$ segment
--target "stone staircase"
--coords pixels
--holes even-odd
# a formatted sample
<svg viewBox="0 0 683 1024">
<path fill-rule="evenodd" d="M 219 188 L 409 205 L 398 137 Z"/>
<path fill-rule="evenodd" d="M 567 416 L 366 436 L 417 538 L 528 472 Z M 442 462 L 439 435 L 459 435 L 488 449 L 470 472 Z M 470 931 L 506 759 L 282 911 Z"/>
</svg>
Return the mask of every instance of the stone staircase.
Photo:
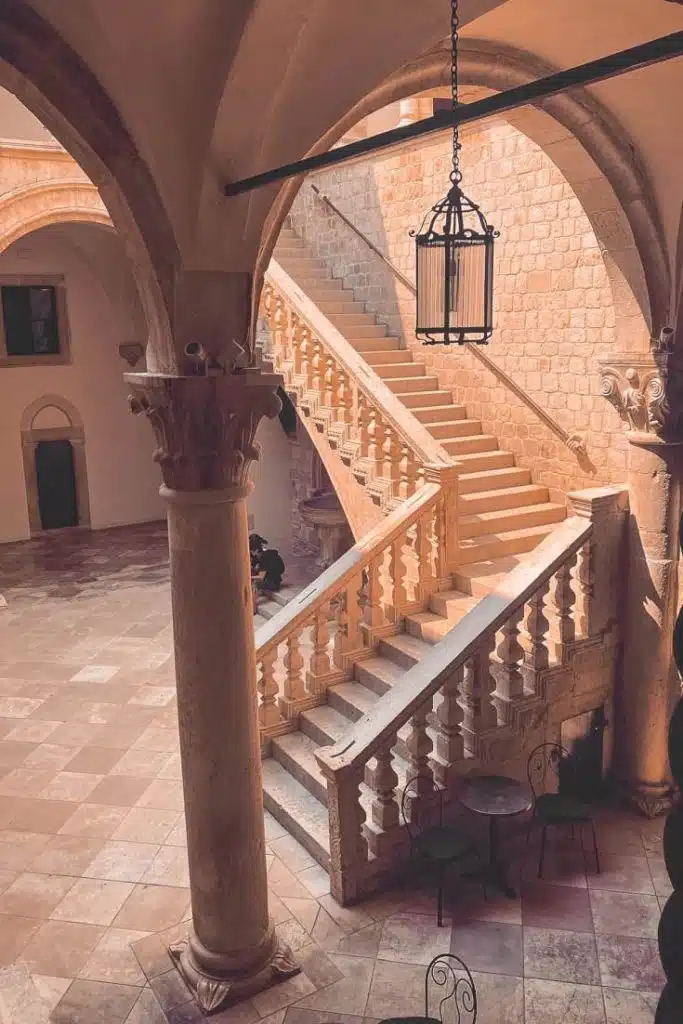
<svg viewBox="0 0 683 1024">
<path fill-rule="evenodd" d="M 466 408 L 453 403 L 452 397 L 413 355 L 399 344 L 341 281 L 333 278 L 324 263 L 312 256 L 290 227 L 283 228 L 274 256 L 286 272 L 462 468 L 458 481 L 459 570 L 453 575 L 451 589 L 431 594 L 427 609 L 406 615 L 401 624 L 402 632 L 381 638 L 369 656 L 355 662 L 351 679 L 329 686 L 325 704 L 300 712 L 298 731 L 272 738 L 269 755 L 263 762 L 264 805 L 326 868 L 329 861 L 329 835 L 326 783 L 313 754 L 318 747 L 335 743 L 435 644 L 544 538 L 566 517 L 565 505 L 550 501 L 547 489 L 532 482 L 530 471 L 516 466 L 514 456 L 500 448 L 496 437 L 484 433 L 481 422 L 469 417 Z M 400 784 L 406 781 L 408 766 L 404 744 L 407 730 L 400 730 L 393 765 Z M 373 829 L 369 767 L 359 800 L 367 809 L 366 828 Z"/>
</svg>

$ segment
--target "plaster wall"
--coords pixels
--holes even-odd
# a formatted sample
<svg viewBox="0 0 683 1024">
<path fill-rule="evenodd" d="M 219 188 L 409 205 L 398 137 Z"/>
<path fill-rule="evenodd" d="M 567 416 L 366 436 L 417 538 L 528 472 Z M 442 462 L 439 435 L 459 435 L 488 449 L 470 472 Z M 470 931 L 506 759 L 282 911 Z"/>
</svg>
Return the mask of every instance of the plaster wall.
<svg viewBox="0 0 683 1024">
<path fill-rule="evenodd" d="M 626 443 L 617 414 L 599 394 L 599 359 L 607 359 L 615 347 L 615 311 L 605 265 L 594 232 L 570 185 L 544 151 L 513 126 L 500 121 L 463 133 L 462 165 L 466 190 L 501 232 L 496 248 L 495 333 L 487 353 L 567 431 L 585 435 L 587 459 L 574 454 L 501 382 L 464 349 L 420 346 L 414 339 L 414 299 L 368 248 L 303 185 L 291 211 L 292 224 L 331 268 L 415 353 L 473 416 L 544 483 L 558 493 L 626 478 Z M 444 135 L 319 174 L 311 179 L 405 275 L 414 281 L 414 243 L 408 232 L 419 226 L 426 211 L 445 193 L 450 167 L 450 136 Z"/>
<path fill-rule="evenodd" d="M 264 537 L 275 547 L 285 542 L 289 545 L 292 535 L 292 487 L 290 478 L 292 465 L 292 443 L 286 435 L 278 418 L 270 420 L 262 419 L 255 438 L 262 448 L 261 459 L 252 463 L 251 474 L 253 489 L 248 501 L 248 509 L 253 529 Z"/>
</svg>

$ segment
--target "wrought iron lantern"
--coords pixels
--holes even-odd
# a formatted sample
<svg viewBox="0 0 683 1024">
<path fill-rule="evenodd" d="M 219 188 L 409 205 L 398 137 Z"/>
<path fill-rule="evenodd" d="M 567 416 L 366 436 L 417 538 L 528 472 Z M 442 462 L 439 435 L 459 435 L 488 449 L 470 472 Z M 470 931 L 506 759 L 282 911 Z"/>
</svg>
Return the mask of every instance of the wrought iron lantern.
<svg viewBox="0 0 683 1024">
<path fill-rule="evenodd" d="M 450 175 L 451 187 L 446 196 L 427 213 L 419 230 L 411 233 L 416 241 L 416 335 L 426 344 L 487 343 L 493 332 L 493 270 L 494 240 L 498 233 L 487 221 L 479 207 L 462 193 L 461 184 L 462 176 L 459 165 L 460 142 L 457 123 L 453 129 L 453 168 Z M 458 110 L 458 0 L 451 0 L 451 86 L 453 110 Z"/>
</svg>

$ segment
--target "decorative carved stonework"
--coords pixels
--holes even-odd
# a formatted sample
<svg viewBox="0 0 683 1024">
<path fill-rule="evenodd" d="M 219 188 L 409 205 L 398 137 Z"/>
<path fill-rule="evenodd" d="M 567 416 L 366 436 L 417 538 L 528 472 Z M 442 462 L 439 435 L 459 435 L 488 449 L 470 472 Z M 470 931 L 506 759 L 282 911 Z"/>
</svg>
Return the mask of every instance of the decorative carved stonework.
<svg viewBox="0 0 683 1024">
<path fill-rule="evenodd" d="M 135 342 L 126 342 L 119 345 L 118 350 L 119 354 L 128 364 L 131 368 L 136 366 L 143 357 L 145 352 L 145 348 L 141 343 Z"/>
<path fill-rule="evenodd" d="M 665 328 L 659 340 L 653 341 L 651 349 L 651 358 L 618 358 L 607 363 L 601 363 L 601 395 L 614 406 L 630 432 L 652 434 L 663 440 L 680 440 L 683 436 L 683 362 L 680 355 L 673 347 L 673 331 Z"/>
<path fill-rule="evenodd" d="M 152 424 L 158 444 L 153 457 L 160 464 L 165 485 L 172 490 L 193 491 L 246 486 L 251 463 L 260 457 L 260 447 L 254 440 L 257 427 L 262 417 L 273 418 L 279 414 L 281 403 L 276 391 L 281 381 L 280 375 L 263 373 L 251 368 L 231 375 L 186 377 L 144 373 L 123 375 L 131 388 L 130 403 L 133 414 L 145 414 Z"/>
</svg>

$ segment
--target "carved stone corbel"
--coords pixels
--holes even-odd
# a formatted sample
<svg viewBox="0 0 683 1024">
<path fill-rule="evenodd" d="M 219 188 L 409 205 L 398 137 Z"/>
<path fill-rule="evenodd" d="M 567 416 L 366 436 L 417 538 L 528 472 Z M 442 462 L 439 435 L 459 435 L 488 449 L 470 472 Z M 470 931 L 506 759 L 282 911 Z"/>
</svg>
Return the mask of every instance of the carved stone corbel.
<svg viewBox="0 0 683 1024">
<path fill-rule="evenodd" d="M 673 347 L 673 330 L 665 329 L 658 340 L 652 340 L 651 357 L 618 357 L 608 363 L 601 363 L 601 378 L 600 393 L 616 409 L 629 432 L 639 434 L 651 434 L 662 440 L 680 440 L 683 436 L 683 361 L 680 355 Z"/>
<path fill-rule="evenodd" d="M 133 368 L 137 365 L 144 356 L 145 352 L 145 348 L 143 344 L 136 342 L 123 342 L 118 347 L 118 351 L 121 358 L 125 360 L 128 365 Z"/>
</svg>

